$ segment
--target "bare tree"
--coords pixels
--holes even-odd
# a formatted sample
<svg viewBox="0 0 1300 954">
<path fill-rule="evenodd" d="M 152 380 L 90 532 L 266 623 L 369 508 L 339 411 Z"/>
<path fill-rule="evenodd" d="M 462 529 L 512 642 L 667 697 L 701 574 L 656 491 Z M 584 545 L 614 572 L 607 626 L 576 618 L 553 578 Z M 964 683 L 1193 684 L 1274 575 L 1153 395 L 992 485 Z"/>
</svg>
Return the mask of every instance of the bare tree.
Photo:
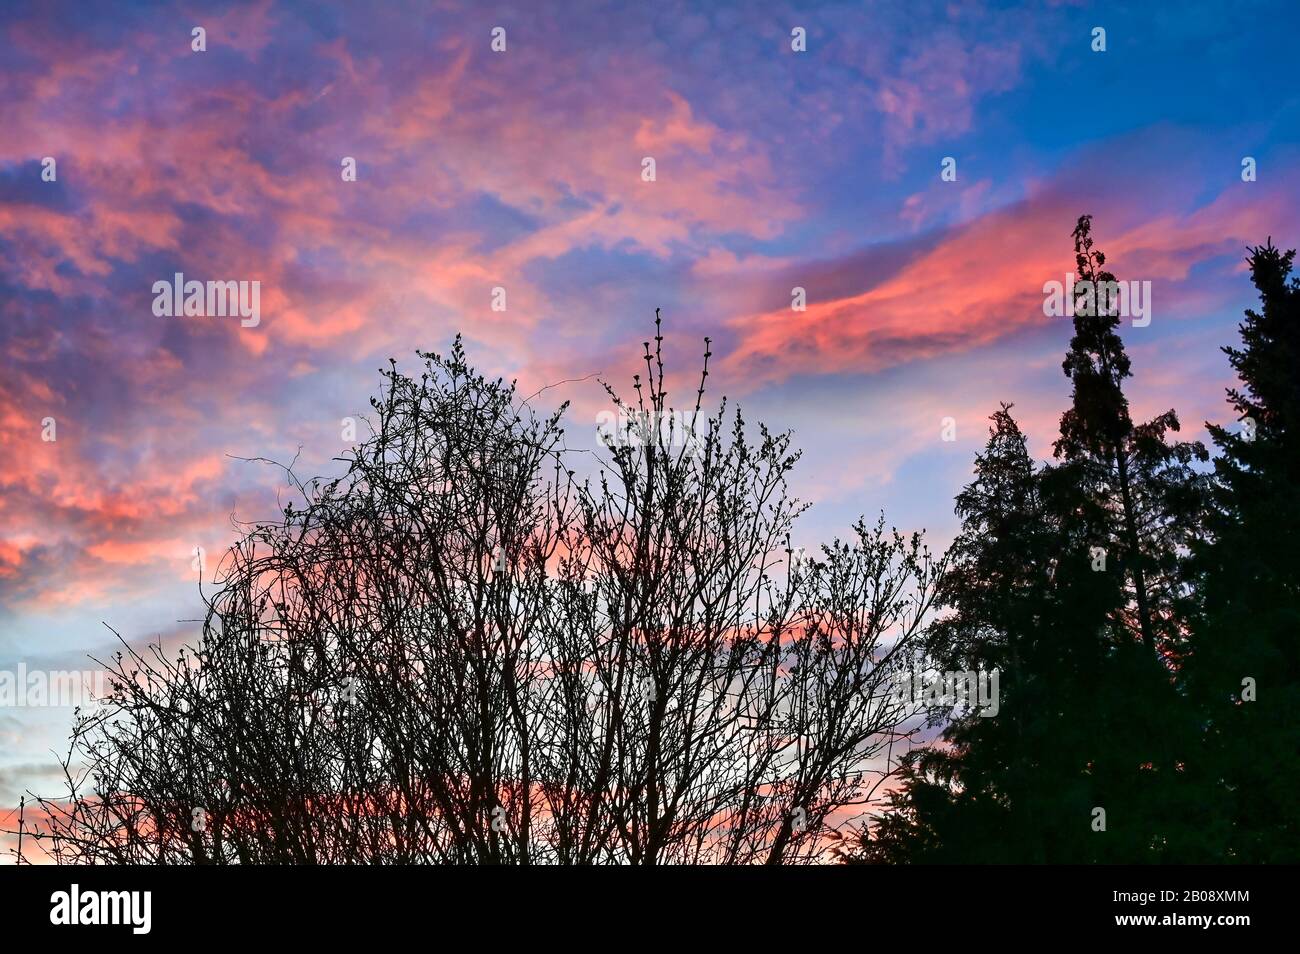
<svg viewBox="0 0 1300 954">
<path fill-rule="evenodd" d="M 798 459 L 787 434 L 751 433 L 740 413 L 704 410 L 708 339 L 699 385 L 685 413 L 668 404 L 659 320 L 629 403 L 607 386 L 615 412 L 594 467 L 565 445 L 561 409 L 541 417 L 507 383 L 485 379 L 468 366 L 459 338 L 448 357 L 426 354 L 420 379 L 388 367 L 369 436 L 347 456 L 342 477 L 304 482 L 284 468 L 301 501 L 275 521 L 248 526 L 222 562 L 198 645 L 175 654 L 125 647 L 110 662 L 112 697 L 74 722 L 62 798 L 37 798 L 44 820 L 28 833 L 58 861 L 89 863 L 790 863 L 824 859 L 857 807 L 871 802 L 913 713 L 891 693 L 895 675 L 920 636 L 942 567 L 919 540 L 859 521 L 849 542 L 834 542 L 808 557 L 790 543 L 803 505 L 787 496 L 787 478 Z"/>
</svg>

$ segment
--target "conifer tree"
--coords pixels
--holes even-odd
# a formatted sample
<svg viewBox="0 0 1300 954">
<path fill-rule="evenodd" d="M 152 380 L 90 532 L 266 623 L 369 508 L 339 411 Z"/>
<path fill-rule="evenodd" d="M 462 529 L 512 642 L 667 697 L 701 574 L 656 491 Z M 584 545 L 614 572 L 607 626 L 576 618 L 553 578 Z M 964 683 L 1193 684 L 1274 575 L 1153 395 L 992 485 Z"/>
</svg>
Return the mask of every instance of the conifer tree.
<svg viewBox="0 0 1300 954">
<path fill-rule="evenodd" d="M 1205 537 L 1192 556 L 1202 606 L 1184 679 L 1205 727 L 1203 764 L 1196 767 L 1207 791 L 1206 824 L 1218 838 L 1223 861 L 1293 862 L 1300 851 L 1300 716 L 1300 558 L 1296 550 L 1300 534 L 1300 282 L 1292 274 L 1295 250 L 1283 253 L 1270 242 L 1252 249 L 1248 261 L 1261 301 L 1260 310 L 1247 310 L 1240 331 L 1243 346 L 1223 348 L 1242 385 L 1227 392 L 1239 424 L 1230 427 L 1207 425 L 1218 449 Z"/>
<path fill-rule="evenodd" d="M 1073 383 L 1072 406 L 1062 415 L 1055 455 L 1080 482 L 1080 489 L 1101 510 L 1092 545 L 1100 548 L 1109 568 L 1122 577 L 1128 598 L 1115 619 L 1142 641 L 1148 653 L 1174 667 L 1183 652 L 1187 586 L 1180 573 L 1181 555 L 1198 533 L 1199 479 L 1194 465 L 1209 459 L 1201 443 L 1169 440 L 1181 427 L 1172 408 L 1146 423 L 1134 424 L 1122 383 L 1131 375 L 1130 361 L 1117 330 L 1121 322 L 1113 289 L 1117 287 L 1116 277 L 1104 268 L 1106 260 L 1091 238 L 1091 215 L 1079 218 L 1074 233 L 1076 264 L 1080 278 L 1075 305 L 1074 334 L 1062 368 Z"/>
<path fill-rule="evenodd" d="M 1075 307 L 1074 334 L 1063 368 L 1074 384 L 1072 405 L 1063 416 L 1053 465 L 1036 468 L 1007 404 L 993 416 L 989 443 L 976 461 L 976 477 L 956 499 L 962 525 L 939 596 L 948 613 L 932 627 L 928 648 L 932 659 L 947 669 L 998 668 L 1003 672 L 1000 714 L 994 719 L 970 713 L 949 723 L 938 746 L 909 754 L 902 768 L 902 784 L 862 845 L 864 861 L 1140 862 L 1175 859 L 1200 843 L 1177 808 L 1187 801 L 1188 786 L 1182 770 L 1193 735 L 1189 714 L 1170 677 L 1184 653 L 1190 592 L 1184 564 L 1187 545 L 1198 531 L 1201 480 L 1194 465 L 1207 457 L 1201 444 L 1169 441 L 1179 422 L 1172 410 L 1143 425 L 1132 422 L 1122 383 L 1131 373 L 1103 253 L 1094 249 L 1087 215 L 1073 232 L 1081 293 Z"/>
<path fill-rule="evenodd" d="M 972 712 L 952 720 L 943 732 L 943 745 L 910 753 L 902 768 L 902 787 L 891 796 L 890 810 L 878 819 L 874 838 L 863 842 L 867 860 L 886 862 L 962 862 L 1043 860 L 1043 840 L 1032 833 L 1030 788 L 1044 781 L 1037 754 L 1052 751 L 1036 737 L 1048 723 L 1026 715 L 1043 711 L 1034 701 L 1046 682 L 1036 670 L 1041 649 L 1037 641 L 1050 601 L 1050 568 L 1057 540 L 1046 520 L 1037 471 L 1007 403 L 993 415 L 988 444 L 976 458 L 974 480 L 958 495 L 955 508 L 963 526 L 950 551 L 950 567 L 939 589 L 940 603 L 951 610 L 928 631 L 928 659 L 938 671 L 999 670 L 999 715 L 991 719 Z"/>
</svg>

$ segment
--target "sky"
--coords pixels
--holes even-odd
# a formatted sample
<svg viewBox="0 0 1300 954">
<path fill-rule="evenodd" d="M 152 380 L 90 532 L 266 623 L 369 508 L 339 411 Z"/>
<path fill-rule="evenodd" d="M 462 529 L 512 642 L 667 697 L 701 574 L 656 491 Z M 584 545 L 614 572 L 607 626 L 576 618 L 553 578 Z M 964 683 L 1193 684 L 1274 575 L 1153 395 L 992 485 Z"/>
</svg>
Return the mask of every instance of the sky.
<svg viewBox="0 0 1300 954">
<path fill-rule="evenodd" d="M 1253 295 L 1244 261 L 1249 245 L 1300 245 L 1300 87 L 1294 81 L 1295 3 L 549 3 L 264 3 L 4 4 L 0 7 L 0 671 L 94 668 L 86 657 L 111 652 L 114 636 L 176 645 L 199 633 L 195 546 L 217 555 L 236 538 L 234 521 L 276 517 L 285 489 L 278 471 L 245 458 L 294 459 L 303 474 L 337 474 L 342 418 L 364 414 L 389 357 L 414 370 L 416 349 L 446 352 L 458 331 L 478 369 L 515 380 L 547 408 L 567 399 L 570 445 L 593 444 L 604 379 L 626 390 L 661 308 L 672 394 L 693 395 L 705 335 L 712 338 L 709 386 L 803 448 L 792 491 L 813 505 L 799 527 L 807 547 L 846 533 L 859 513 L 947 542 L 957 526 L 951 509 L 1000 401 L 1012 402 L 1035 455 L 1046 460 L 1070 387 L 1060 368 L 1070 321 L 1044 315 L 1044 284 L 1072 271 L 1071 229 L 1085 212 L 1116 276 L 1151 283 L 1151 324 L 1122 330 L 1135 369 L 1128 393 L 1138 418 L 1175 407 L 1190 438 L 1229 416 L 1222 392 L 1233 380 L 1223 353 Z M 0 823 L 25 789 L 51 793 L 71 709 L 0 707 Z M 260 282 L 260 320 L 155 315 L 153 285 L 180 272 L 188 279 Z M 807 310 L 792 309 L 792 288 L 806 289 Z M 505 311 L 492 309 L 494 288 L 506 289 Z"/>
</svg>

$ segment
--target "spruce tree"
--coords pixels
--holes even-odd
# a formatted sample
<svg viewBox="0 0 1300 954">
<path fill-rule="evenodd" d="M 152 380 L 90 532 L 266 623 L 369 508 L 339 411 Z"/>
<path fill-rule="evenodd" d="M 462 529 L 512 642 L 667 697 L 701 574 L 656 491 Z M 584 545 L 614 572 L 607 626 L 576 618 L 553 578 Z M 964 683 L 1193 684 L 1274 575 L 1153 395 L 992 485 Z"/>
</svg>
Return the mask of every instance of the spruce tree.
<svg viewBox="0 0 1300 954">
<path fill-rule="evenodd" d="M 1091 217 L 1081 216 L 1073 233 L 1079 284 L 1074 311 L 1074 334 L 1062 368 L 1073 384 L 1071 407 L 1063 414 L 1049 483 L 1056 488 L 1054 513 L 1075 525 L 1067 566 L 1078 572 L 1084 550 L 1091 575 L 1111 578 L 1121 594 L 1095 633 L 1101 666 L 1081 673 L 1074 687 L 1085 689 L 1098 715 L 1091 723 L 1104 736 L 1092 744 L 1086 768 L 1098 807 L 1107 808 L 1107 836 L 1102 843 L 1107 860 L 1150 861 L 1195 858 L 1200 850 L 1199 825 L 1185 809 L 1196 801 L 1184 769 L 1197 732 L 1192 715 L 1172 681 L 1186 654 L 1188 626 L 1194 602 L 1185 556 L 1201 530 L 1204 477 L 1199 466 L 1209 458 L 1201 443 L 1176 440 L 1180 420 L 1172 409 L 1143 424 L 1133 422 L 1123 384 L 1133 371 L 1119 331 L 1121 320 L 1114 290 L 1118 282 L 1091 237 Z M 1088 590 L 1087 582 L 1074 575 L 1071 584 Z"/>
<path fill-rule="evenodd" d="M 1207 826 L 1221 848 L 1223 861 L 1292 862 L 1300 855 L 1300 708 L 1300 463 L 1300 281 L 1291 275 L 1295 251 L 1281 252 L 1270 242 L 1252 249 L 1248 261 L 1261 302 L 1260 310 L 1248 310 L 1239 329 L 1243 346 L 1223 348 L 1242 385 L 1227 392 L 1238 422 L 1232 426 L 1207 425 L 1220 454 L 1216 459 L 1205 537 L 1193 552 L 1202 612 L 1194 627 L 1191 655 L 1183 675 L 1205 729 L 1203 763 L 1194 767 L 1207 792 Z"/>
<path fill-rule="evenodd" d="M 1107 290 L 1115 280 L 1090 235 L 1091 219 L 1084 215 L 1073 233 L 1080 284 L 1072 340 L 1062 368 L 1073 383 L 1072 405 L 1063 415 L 1053 465 L 1036 468 L 1007 404 L 994 416 L 988 445 L 976 461 L 976 478 L 956 499 L 962 525 L 940 595 L 949 612 L 931 629 L 930 654 L 947 669 L 998 668 L 1003 672 L 1001 710 L 996 718 L 967 715 L 948 724 L 940 745 L 910 754 L 902 767 L 901 786 L 863 844 L 863 861 L 1145 862 L 1195 857 L 1204 847 L 1185 807 L 1194 798 L 1184 768 L 1195 734 L 1189 711 L 1172 683 L 1186 649 L 1187 622 L 1193 606 L 1184 556 L 1199 530 L 1202 479 L 1195 465 L 1208 458 L 1201 444 L 1170 440 L 1180 425 L 1172 409 L 1146 423 L 1133 423 L 1123 385 L 1132 368 L 1118 332 L 1121 319 Z M 1091 308 L 1082 291 L 1092 288 Z"/>
<path fill-rule="evenodd" d="M 1100 548 L 1107 564 L 1123 579 L 1128 598 L 1115 619 L 1143 643 L 1148 653 L 1173 668 L 1184 649 L 1187 585 L 1181 574 L 1181 556 L 1199 531 L 1198 463 L 1209 459 L 1201 443 L 1169 440 L 1181 427 L 1172 408 L 1146 423 L 1134 424 L 1122 383 L 1132 375 L 1130 361 L 1118 332 L 1122 319 L 1112 297 L 1102 292 L 1118 280 L 1104 268 L 1106 260 L 1091 238 L 1091 215 L 1079 218 L 1073 235 L 1079 280 L 1074 319 L 1074 334 L 1062 368 L 1073 384 L 1072 405 L 1062 416 L 1054 455 L 1080 482 L 1080 489 L 1101 511 L 1092 545 Z"/>
<path fill-rule="evenodd" d="M 941 671 L 999 670 L 999 711 L 993 718 L 971 712 L 948 722 L 939 745 L 910 753 L 901 769 L 901 783 L 864 844 L 861 860 L 877 862 L 1040 863 L 1112 860 L 1117 840 L 1093 836 L 1090 810 L 1100 802 L 1097 768 L 1111 736 L 1108 707 L 1096 704 L 1108 684 L 1111 662 L 1099 635 L 1122 596 L 1116 576 L 1090 573 L 1083 545 L 1088 525 L 1070 481 L 1036 466 L 1028 453 L 1024 436 L 1005 404 L 993 415 L 988 444 L 976 459 L 974 480 L 957 496 L 956 511 L 963 521 L 939 595 L 948 612 L 929 630 L 929 660 Z"/>
</svg>

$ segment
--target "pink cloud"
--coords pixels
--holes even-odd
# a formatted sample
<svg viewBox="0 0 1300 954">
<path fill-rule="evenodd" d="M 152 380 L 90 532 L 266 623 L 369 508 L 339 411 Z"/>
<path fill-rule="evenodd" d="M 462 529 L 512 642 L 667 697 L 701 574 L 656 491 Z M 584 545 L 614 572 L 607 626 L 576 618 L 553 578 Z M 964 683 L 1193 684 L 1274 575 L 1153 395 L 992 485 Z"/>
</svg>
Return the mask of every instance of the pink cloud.
<svg viewBox="0 0 1300 954">
<path fill-rule="evenodd" d="M 1185 212 L 1166 212 L 1153 219 L 1137 219 L 1125 194 L 1086 200 L 1054 187 L 1012 207 L 996 210 L 950 232 L 930 251 L 917 257 L 892 276 L 860 292 L 821 301 L 810 287 L 807 312 L 795 312 L 787 305 L 732 320 L 739 343 L 721 365 L 728 379 L 751 387 L 801 374 L 868 373 L 910 361 L 972 349 L 1052 320 L 1042 312 L 1044 282 L 1062 280 L 1074 263 L 1069 231 L 1080 211 L 1097 212 L 1094 235 L 1120 277 L 1151 281 L 1164 293 L 1187 277 L 1193 265 L 1205 258 L 1240 251 L 1263 237 L 1272 222 L 1293 216 L 1300 206 L 1293 195 L 1265 189 L 1227 192 L 1208 205 Z M 1176 306 L 1194 304 L 1196 292 L 1178 292 L 1172 309 L 1165 294 L 1164 320 L 1176 319 Z"/>
</svg>

